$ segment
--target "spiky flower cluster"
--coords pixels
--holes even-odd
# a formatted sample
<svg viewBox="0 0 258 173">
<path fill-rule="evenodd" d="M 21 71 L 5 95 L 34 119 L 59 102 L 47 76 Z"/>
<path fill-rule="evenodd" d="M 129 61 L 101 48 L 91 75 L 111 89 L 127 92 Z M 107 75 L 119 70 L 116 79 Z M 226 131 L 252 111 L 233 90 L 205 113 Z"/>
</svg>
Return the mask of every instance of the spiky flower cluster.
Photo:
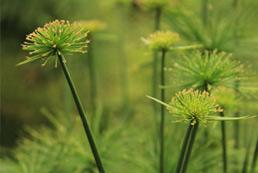
<svg viewBox="0 0 258 173">
<path fill-rule="evenodd" d="M 177 33 L 169 31 L 158 31 L 156 32 L 155 32 L 148 37 L 147 38 L 143 38 L 144 43 L 148 45 L 148 46 L 151 50 L 162 51 L 166 51 L 168 50 L 177 43 L 180 39 L 179 35 Z"/>
<path fill-rule="evenodd" d="M 156 9 L 161 9 L 167 6 L 170 2 L 169 0 L 139 0 L 139 4 L 144 8 L 151 10 Z"/>
<path fill-rule="evenodd" d="M 104 22 L 97 20 L 87 20 L 83 21 L 80 21 L 74 22 L 75 25 L 80 27 L 86 31 L 90 31 L 92 33 L 99 32 L 105 29 L 106 28 L 106 24 Z"/>
<path fill-rule="evenodd" d="M 184 88 L 193 88 L 202 90 L 206 90 L 211 87 L 222 85 L 222 86 L 226 86 L 238 78 L 240 78 L 243 71 L 243 66 L 237 61 L 231 59 L 231 55 L 224 52 L 216 52 L 218 51 L 208 52 L 209 51 L 202 52 L 196 51 L 188 57 L 183 57 L 179 62 L 175 64 L 175 74 L 185 81 L 182 84 Z"/>
<path fill-rule="evenodd" d="M 42 64 L 45 65 L 50 57 L 55 55 L 58 53 L 65 54 L 82 53 L 86 52 L 88 42 L 87 37 L 87 33 L 80 28 L 79 27 L 75 27 L 67 21 L 61 20 L 56 20 L 46 24 L 42 27 L 37 28 L 34 32 L 30 34 L 26 37 L 26 41 L 22 45 L 22 49 L 28 51 L 29 51 L 29 55 L 26 60 L 18 64 L 19 65 L 25 64 L 39 59 L 43 59 L 44 63 Z"/>
<path fill-rule="evenodd" d="M 197 121 L 204 124 L 207 124 L 208 120 L 206 117 L 208 117 L 215 114 L 215 113 L 223 111 L 216 103 L 216 101 L 213 97 L 209 95 L 209 93 L 205 91 L 200 91 L 191 89 L 187 89 L 177 93 L 175 97 L 173 97 L 167 108 L 172 115 L 179 117 L 180 120 L 186 121 L 190 121 L 194 120 L 193 123 Z"/>
</svg>

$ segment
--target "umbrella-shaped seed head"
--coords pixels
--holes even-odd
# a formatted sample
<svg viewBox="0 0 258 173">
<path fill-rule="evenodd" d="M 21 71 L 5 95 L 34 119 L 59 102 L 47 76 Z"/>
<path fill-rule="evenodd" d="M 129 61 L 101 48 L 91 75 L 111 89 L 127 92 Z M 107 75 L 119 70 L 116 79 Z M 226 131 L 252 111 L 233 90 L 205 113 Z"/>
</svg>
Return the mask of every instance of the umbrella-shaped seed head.
<svg viewBox="0 0 258 173">
<path fill-rule="evenodd" d="M 82 28 L 74 27 L 74 25 L 69 23 L 69 21 L 59 20 L 54 21 L 46 24 L 42 27 L 37 28 L 33 33 L 27 35 L 26 40 L 22 45 L 22 49 L 28 51 L 29 55 L 26 60 L 18 64 L 19 65 L 25 64 L 39 59 L 43 59 L 45 61 L 43 65 L 46 63 L 49 57 L 54 56 L 58 53 L 65 54 L 82 53 L 86 52 L 88 42 L 87 37 L 87 32 L 83 32 Z"/>
<path fill-rule="evenodd" d="M 205 124 L 209 121 L 205 117 L 210 116 L 218 112 L 224 111 L 218 106 L 218 105 L 213 97 L 209 95 L 209 93 L 205 91 L 202 91 L 190 89 L 188 90 L 184 90 L 180 92 L 177 93 L 175 97 L 173 97 L 167 108 L 171 114 L 185 121 L 188 121 L 195 120 Z"/>
<path fill-rule="evenodd" d="M 232 59 L 230 54 L 223 52 L 216 52 L 218 51 L 208 52 L 209 51 L 201 52 L 197 51 L 188 56 L 184 57 L 177 62 L 174 67 L 176 76 L 181 82 L 182 87 L 187 88 L 193 88 L 203 90 L 213 87 L 218 86 L 231 86 L 235 80 L 241 77 L 243 72 L 243 67 L 240 62 Z"/>
<path fill-rule="evenodd" d="M 144 43 L 152 50 L 161 51 L 166 51 L 168 50 L 177 43 L 180 39 L 179 35 L 177 33 L 169 31 L 158 31 L 153 33 L 146 38 L 143 38 Z"/>
<path fill-rule="evenodd" d="M 80 21 L 74 22 L 74 24 L 80 27 L 87 32 L 90 31 L 90 33 L 93 33 L 102 31 L 106 28 L 106 24 L 104 22 L 97 20 L 87 20 L 83 21 Z"/>
</svg>

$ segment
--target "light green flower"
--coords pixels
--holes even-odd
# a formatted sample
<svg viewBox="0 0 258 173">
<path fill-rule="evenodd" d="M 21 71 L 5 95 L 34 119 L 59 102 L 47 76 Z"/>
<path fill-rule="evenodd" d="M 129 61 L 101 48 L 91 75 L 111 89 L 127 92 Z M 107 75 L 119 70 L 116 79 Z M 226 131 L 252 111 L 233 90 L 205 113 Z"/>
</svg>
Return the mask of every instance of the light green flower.
<svg viewBox="0 0 258 173">
<path fill-rule="evenodd" d="M 178 92 L 171 100 L 168 104 L 161 101 L 155 98 L 149 96 L 147 97 L 165 106 L 169 112 L 173 116 L 177 119 L 177 122 L 190 122 L 194 125 L 197 121 L 200 123 L 206 126 L 209 122 L 217 121 L 236 120 L 252 118 L 256 117 L 254 116 L 230 117 L 223 117 L 216 115 L 217 113 L 222 112 L 223 112 L 223 110 L 217 103 L 216 99 L 207 92 L 198 90 L 190 89 L 186 90 L 185 88 L 185 90 Z"/>
<path fill-rule="evenodd" d="M 161 51 L 166 51 L 168 50 L 177 43 L 180 39 L 179 35 L 177 33 L 169 31 L 158 31 L 153 33 L 152 34 L 148 36 L 150 37 L 144 38 L 142 39 L 145 44 L 152 50 Z"/>
<path fill-rule="evenodd" d="M 197 120 L 202 123 L 206 124 L 208 121 L 207 117 L 211 116 L 217 113 L 217 112 L 221 112 L 223 111 L 216 102 L 215 98 L 211 96 L 209 96 L 209 93 L 205 91 L 201 91 L 190 89 L 188 90 L 184 90 L 180 92 L 177 93 L 175 97 L 174 96 L 169 104 L 169 107 L 167 107 L 168 111 L 173 115 L 178 117 L 181 118 L 186 121 Z"/>
<path fill-rule="evenodd" d="M 80 27 L 86 31 L 90 31 L 90 33 L 93 33 L 102 31 L 106 28 L 106 24 L 104 22 L 97 20 L 87 20 L 83 21 L 80 21 L 74 22 L 74 24 Z"/>
<path fill-rule="evenodd" d="M 226 86 L 231 85 L 234 81 L 242 76 L 243 71 L 243 67 L 240 62 L 232 59 L 230 54 L 223 52 L 219 52 L 215 51 L 211 52 L 206 51 L 204 52 L 197 51 L 187 56 L 181 58 L 175 65 L 174 70 L 175 77 L 179 79 L 178 83 L 182 82 L 181 84 L 183 88 L 193 88 L 203 90 L 216 86 L 221 86 L 219 85 Z"/>
<path fill-rule="evenodd" d="M 18 64 L 19 65 L 25 64 L 31 62 L 41 59 L 43 60 L 43 66 L 47 63 L 50 57 L 56 58 L 57 53 L 65 54 L 82 53 L 86 52 L 88 42 L 87 37 L 88 32 L 84 32 L 80 27 L 75 27 L 67 21 L 61 20 L 56 20 L 46 24 L 42 27 L 37 28 L 34 32 L 30 34 L 26 37 L 26 41 L 22 45 L 22 49 L 29 52 L 29 56 L 25 60 Z"/>
</svg>

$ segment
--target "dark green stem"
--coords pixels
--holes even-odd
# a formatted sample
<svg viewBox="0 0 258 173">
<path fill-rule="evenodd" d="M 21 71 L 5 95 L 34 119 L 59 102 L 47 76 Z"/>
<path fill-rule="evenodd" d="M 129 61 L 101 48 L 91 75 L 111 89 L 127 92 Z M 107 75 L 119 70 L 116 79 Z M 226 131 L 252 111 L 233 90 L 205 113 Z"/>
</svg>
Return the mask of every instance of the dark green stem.
<svg viewBox="0 0 258 173">
<path fill-rule="evenodd" d="M 239 0 L 233 0 L 233 4 L 232 2 L 233 8 L 237 8 L 238 4 L 239 4 Z"/>
<path fill-rule="evenodd" d="M 81 119 L 84 129 L 85 132 L 89 142 L 97 167 L 100 173 L 104 173 L 105 172 L 96 146 L 90 129 L 87 120 L 86 115 L 80 100 L 69 72 L 67 66 L 66 66 L 64 57 L 59 53 L 57 55 L 63 71 L 70 88 L 73 98 Z"/>
<path fill-rule="evenodd" d="M 123 106 L 125 120 L 127 120 L 133 117 L 130 114 L 131 109 L 130 105 L 129 88 L 128 70 L 128 64 L 126 55 L 124 55 L 122 45 L 123 45 L 121 39 L 119 42 L 119 52 L 121 57 L 119 57 L 121 65 L 120 69 L 121 71 L 121 82 L 122 88 Z"/>
<path fill-rule="evenodd" d="M 163 173 L 164 171 L 164 131 L 165 113 L 165 108 L 162 104 L 161 106 L 161 111 L 160 128 L 160 173 Z M 164 102 L 165 102 L 165 87 L 164 89 L 165 83 L 165 69 L 164 71 L 165 65 L 165 59 L 166 51 L 164 50 L 162 50 L 161 55 L 161 74 L 160 78 L 161 92 L 161 101 Z"/>
<path fill-rule="evenodd" d="M 197 120 L 193 119 L 189 124 L 186 134 L 184 138 L 184 141 L 182 146 L 181 151 L 178 162 L 176 170 L 176 173 L 185 173 L 187 170 L 188 162 L 190 158 L 193 146 L 195 139 L 199 124 Z"/>
<path fill-rule="evenodd" d="M 190 123 L 187 129 L 187 131 L 185 135 L 183 143 L 181 149 L 181 151 L 177 165 L 176 172 L 176 173 L 180 173 L 182 168 L 183 161 L 185 156 L 185 153 L 187 149 L 190 137 L 191 132 L 193 127 L 194 126 L 190 124 L 192 123 Z"/>
<path fill-rule="evenodd" d="M 250 148 L 251 144 L 251 140 L 250 140 L 246 148 L 246 152 L 244 160 L 242 169 L 242 173 L 248 173 L 248 169 L 249 159 Z"/>
<path fill-rule="evenodd" d="M 254 152 L 253 159 L 252 160 L 251 169 L 250 173 L 255 173 L 257 161 L 258 149 L 258 139 L 257 137 L 256 146 Z"/>
<path fill-rule="evenodd" d="M 184 159 L 181 173 L 186 173 L 187 169 L 188 163 L 189 162 L 193 147 L 197 132 L 199 124 L 200 123 L 196 120 L 193 120 L 197 122 L 193 122 L 195 123 L 193 125 L 191 121 L 191 125 L 193 126 L 192 131 L 189 138 L 190 138 L 189 140 L 189 144 L 187 150 L 185 154 L 185 158 Z"/>
<path fill-rule="evenodd" d="M 95 68 L 95 59 L 93 53 L 93 37 L 91 34 L 89 38 L 90 38 L 91 44 L 89 44 L 88 51 L 88 58 L 89 68 L 90 88 L 90 98 L 92 110 L 93 116 L 92 121 L 96 115 L 97 107 L 97 80 Z"/>
<path fill-rule="evenodd" d="M 203 25 L 206 26 L 208 22 L 208 0 L 202 0 L 201 14 L 202 16 Z"/>
<path fill-rule="evenodd" d="M 240 127 L 239 121 L 234 121 L 233 128 L 234 126 L 234 140 L 235 138 L 234 143 L 235 141 L 234 146 L 235 149 L 239 149 L 239 138 L 240 130 L 238 129 L 240 129 L 239 125 Z M 235 97 L 237 97 L 239 92 L 240 81 L 238 80 L 236 80 L 234 86 Z M 237 109 L 236 112 L 234 114 L 235 117 L 239 117 L 239 112 Z"/>
<path fill-rule="evenodd" d="M 153 56 L 152 69 L 153 67 L 152 76 L 152 96 L 155 98 L 157 98 L 158 88 L 157 90 L 158 78 L 158 57 L 157 52 L 155 52 L 154 51 Z M 154 31 L 156 31 L 160 30 L 160 25 L 162 10 L 159 8 L 158 7 L 155 11 L 154 26 Z M 157 112 L 157 108 L 155 103 L 153 103 L 153 108 L 156 115 Z"/>
<path fill-rule="evenodd" d="M 160 30 L 160 26 L 161 20 L 162 9 L 161 8 L 157 8 L 155 11 L 155 22 L 154 31 L 156 31 Z"/>
<path fill-rule="evenodd" d="M 227 173 L 227 151 L 226 136 L 226 126 L 225 121 L 221 121 L 221 138 L 222 148 L 222 152 L 223 168 L 223 173 Z M 224 112 L 221 112 L 220 115 L 222 117 L 224 117 Z"/>
</svg>

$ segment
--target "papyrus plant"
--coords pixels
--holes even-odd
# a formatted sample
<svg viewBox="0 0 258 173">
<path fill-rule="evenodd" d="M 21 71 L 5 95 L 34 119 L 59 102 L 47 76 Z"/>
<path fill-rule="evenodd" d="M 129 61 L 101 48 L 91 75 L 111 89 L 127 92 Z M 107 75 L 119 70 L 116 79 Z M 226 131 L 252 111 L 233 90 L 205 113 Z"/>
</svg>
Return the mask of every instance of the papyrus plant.
<svg viewBox="0 0 258 173">
<path fill-rule="evenodd" d="M 179 158 L 176 170 L 176 173 L 185 173 L 187 169 L 188 161 L 189 161 L 194 142 L 199 124 L 208 127 L 210 123 L 215 121 L 236 120 L 250 118 L 250 116 L 242 117 L 225 117 L 217 116 L 217 112 L 224 112 L 217 103 L 214 97 L 210 95 L 207 91 L 203 91 L 191 89 L 187 89 L 177 93 L 168 104 L 157 99 L 152 97 L 148 97 L 166 107 L 169 113 L 174 117 L 175 117 L 177 122 L 188 122 L 189 124 L 184 139 Z"/>
<path fill-rule="evenodd" d="M 78 110 L 84 129 L 85 133 L 87 137 L 93 154 L 95 159 L 96 164 L 100 173 L 104 173 L 104 169 L 92 134 L 87 120 L 86 115 L 81 102 L 66 64 L 65 55 L 71 55 L 75 53 L 85 53 L 87 49 L 88 43 L 88 39 L 87 37 L 88 33 L 83 31 L 83 29 L 72 24 L 67 21 L 62 20 L 60 21 L 56 20 L 47 24 L 42 27 L 37 28 L 37 29 L 26 37 L 26 41 L 22 44 L 22 49 L 28 51 L 29 55 L 25 60 L 18 64 L 19 65 L 26 64 L 35 61 L 39 60 L 44 61 L 42 65 L 46 65 L 47 61 L 54 60 L 56 68 L 59 60 L 59 62 L 63 71 L 69 86 L 76 106 Z"/>
<path fill-rule="evenodd" d="M 168 31 L 159 31 L 152 34 L 148 37 L 144 39 L 143 40 L 150 49 L 159 53 L 161 53 L 161 58 L 160 75 L 160 79 L 161 93 L 160 97 L 162 102 L 165 102 L 165 91 L 164 87 L 166 83 L 165 82 L 165 69 L 164 71 L 165 65 L 165 58 L 167 51 L 179 41 L 179 35 L 176 33 Z M 160 173 L 164 173 L 164 129 L 165 115 L 165 111 L 163 106 L 161 106 L 161 113 L 159 127 L 159 135 L 160 141 L 159 139 L 160 145 Z"/>
</svg>

